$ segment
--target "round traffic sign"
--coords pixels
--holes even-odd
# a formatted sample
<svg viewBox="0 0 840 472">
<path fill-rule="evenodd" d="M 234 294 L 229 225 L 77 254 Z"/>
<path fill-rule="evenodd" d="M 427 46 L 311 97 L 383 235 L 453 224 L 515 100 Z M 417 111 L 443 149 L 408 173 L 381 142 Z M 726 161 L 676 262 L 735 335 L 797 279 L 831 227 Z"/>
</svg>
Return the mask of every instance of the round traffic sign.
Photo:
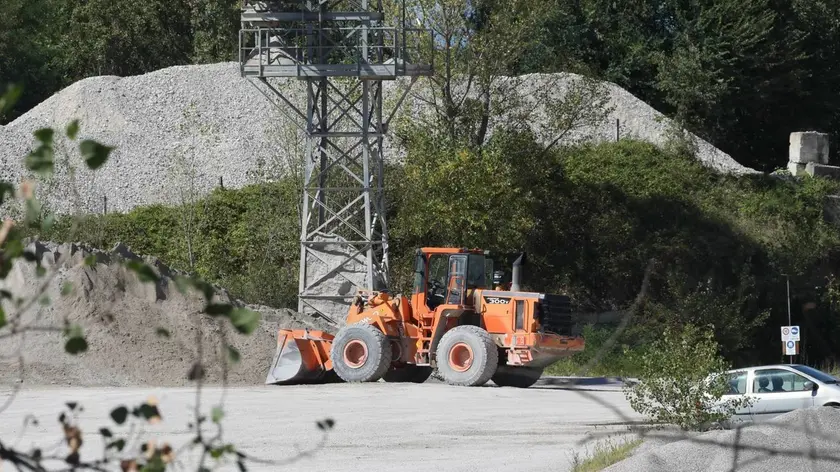
<svg viewBox="0 0 840 472">
<path fill-rule="evenodd" d="M 793 335 L 797 335 L 799 331 L 798 327 L 793 327 L 791 328 L 791 332 Z"/>
<path fill-rule="evenodd" d="M 788 335 L 790 331 L 788 327 L 784 327 L 783 329 L 783 333 L 784 335 Z"/>
<path fill-rule="evenodd" d="M 795 348 L 795 344 L 794 341 L 787 341 L 787 347 L 791 349 Z"/>
</svg>

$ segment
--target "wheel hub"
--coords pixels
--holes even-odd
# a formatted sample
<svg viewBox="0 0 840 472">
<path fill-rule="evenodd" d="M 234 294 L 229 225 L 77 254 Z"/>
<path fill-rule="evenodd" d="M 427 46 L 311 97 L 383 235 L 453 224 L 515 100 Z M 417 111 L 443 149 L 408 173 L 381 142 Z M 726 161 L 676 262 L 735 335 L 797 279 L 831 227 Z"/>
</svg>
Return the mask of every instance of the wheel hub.
<svg viewBox="0 0 840 472">
<path fill-rule="evenodd" d="M 473 352 L 470 346 L 465 343 L 458 343 L 452 347 L 449 353 L 449 364 L 452 369 L 458 372 L 465 372 L 471 367 L 474 359 Z"/>
<path fill-rule="evenodd" d="M 351 340 L 345 347 L 343 353 L 343 358 L 344 362 L 348 367 L 356 369 L 363 366 L 368 356 L 368 352 L 366 344 L 358 340 Z"/>
</svg>

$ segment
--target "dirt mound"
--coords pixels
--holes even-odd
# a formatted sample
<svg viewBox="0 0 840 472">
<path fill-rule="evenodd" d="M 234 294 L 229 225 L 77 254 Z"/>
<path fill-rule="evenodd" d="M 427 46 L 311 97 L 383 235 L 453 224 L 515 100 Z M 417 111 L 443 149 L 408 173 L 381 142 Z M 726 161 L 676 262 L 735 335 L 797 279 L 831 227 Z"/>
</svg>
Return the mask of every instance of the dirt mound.
<svg viewBox="0 0 840 472">
<path fill-rule="evenodd" d="M 203 296 L 196 292 L 181 294 L 173 280 L 174 272 L 155 259 L 138 257 L 120 243 L 108 253 L 73 244 L 30 243 L 29 247 L 46 266 L 57 268 L 56 276 L 48 283 L 46 293 L 52 303 L 46 306 L 37 304 L 23 315 L 26 324 L 41 326 L 62 326 L 65 320 L 82 326 L 89 345 L 88 351 L 77 356 L 64 353 L 65 337 L 59 332 L 31 332 L 0 342 L 0 380 L 6 384 L 20 381 L 19 354 L 24 358 L 23 380 L 27 385 L 120 386 L 138 385 L 175 386 L 190 385 L 187 375 L 198 355 L 200 337 L 207 383 L 222 383 L 223 371 L 220 355 L 228 353 L 223 344 L 223 337 L 239 351 L 241 360 L 229 368 L 228 382 L 232 384 L 263 384 L 276 344 L 276 330 L 281 327 L 327 329 L 331 328 L 313 319 L 306 319 L 291 310 L 256 306 L 247 307 L 260 312 L 263 317 L 258 328 L 251 336 L 239 335 L 229 324 L 202 314 Z M 15 295 L 32 295 L 45 280 L 37 277 L 35 264 L 18 261 L 7 279 L 0 282 L 0 288 L 10 289 Z M 143 260 L 152 265 L 161 277 L 160 283 L 143 283 L 119 261 L 128 259 Z M 218 289 L 215 300 L 247 306 L 231 298 L 223 289 Z M 92 254 L 96 256 L 96 263 L 89 268 L 83 264 L 84 259 Z M 62 289 L 68 281 L 72 286 L 72 292 L 62 296 Z M 14 313 L 14 308 L 7 300 L 4 304 L 7 313 Z M 169 337 L 159 335 L 159 327 L 168 331 Z"/>
<path fill-rule="evenodd" d="M 768 470 L 791 470 L 832 471 L 840 470 L 840 452 L 837 447 L 840 436 L 840 410 L 829 407 L 817 407 L 797 410 L 777 417 L 765 423 L 747 425 L 738 429 L 717 431 L 688 436 L 673 433 L 671 442 L 655 447 L 640 449 L 631 457 L 606 469 L 610 472 L 645 472 L 714 471 L 736 470 L 740 472 L 762 472 Z"/>
</svg>

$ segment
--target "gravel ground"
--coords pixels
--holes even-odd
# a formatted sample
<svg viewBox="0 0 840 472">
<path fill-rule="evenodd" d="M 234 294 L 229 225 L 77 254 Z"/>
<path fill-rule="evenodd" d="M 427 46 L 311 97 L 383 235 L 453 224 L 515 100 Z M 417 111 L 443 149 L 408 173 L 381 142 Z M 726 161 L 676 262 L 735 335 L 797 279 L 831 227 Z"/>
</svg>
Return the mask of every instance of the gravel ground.
<svg viewBox="0 0 840 472">
<path fill-rule="evenodd" d="M 55 212 L 66 213 L 78 208 L 86 212 L 102 212 L 106 196 L 108 211 L 126 211 L 138 205 L 180 202 L 184 191 L 193 186 L 200 195 L 218 186 L 220 177 L 226 187 L 239 187 L 277 174 L 302 156 L 302 134 L 247 80 L 240 76 L 237 62 L 206 65 L 173 67 L 142 75 L 123 78 L 110 76 L 86 78 L 64 89 L 8 125 L 0 127 L 0 180 L 19 181 L 25 175 L 21 161 L 35 143 L 32 133 L 45 125 L 61 130 L 75 117 L 81 120 L 80 138 L 92 138 L 117 148 L 108 164 L 94 174 L 85 169 L 70 143 L 59 140 L 70 156 L 66 164 L 59 156 L 56 178 L 39 189 Z M 560 141 L 564 143 L 585 139 L 612 140 L 615 136 L 615 119 L 619 119 L 621 137 L 634 137 L 663 145 L 668 136 L 668 123 L 660 113 L 616 85 L 607 84 L 611 114 L 597 125 L 579 128 Z M 545 143 L 556 137 L 546 133 L 545 103 L 559 99 L 579 76 L 568 74 L 532 75 L 499 81 L 499 89 L 516 89 L 522 100 L 504 104 L 507 115 L 490 125 L 490 129 L 515 114 L 524 119 Z M 699 159 L 707 165 L 722 172 L 742 173 L 751 171 L 705 141 L 697 141 Z M 429 93 L 420 80 L 404 105 L 399 116 L 424 117 L 431 112 L 419 98 Z M 288 81 L 275 84 L 300 105 L 305 96 L 301 81 Z M 385 83 L 386 106 L 395 100 L 400 83 Z M 384 151 L 387 159 L 399 159 L 402 151 L 386 139 Z M 69 172 L 71 166 L 76 170 L 73 180 Z"/>
<path fill-rule="evenodd" d="M 588 435 L 627 429 L 604 423 L 620 421 L 619 413 L 635 417 L 620 392 L 587 392 L 596 398 L 573 391 L 544 388 L 453 387 L 430 381 L 422 385 L 372 384 L 334 384 L 313 386 L 233 388 L 226 393 L 224 427 L 225 439 L 253 455 L 275 461 L 295 456 L 297 447 L 306 451 L 321 439 L 314 422 L 326 418 L 335 419 L 335 428 L 329 435 L 325 448 L 308 457 L 286 466 L 252 464 L 248 471 L 377 471 L 440 470 L 458 472 L 511 470 L 564 472 L 570 470 L 573 452 L 584 449 Z M 85 409 L 79 417 L 81 429 L 87 434 L 81 458 L 97 457 L 103 445 L 95 433 L 101 426 L 110 426 L 108 411 L 122 404 L 137 405 L 153 393 L 159 400 L 163 422 L 148 427 L 144 438 L 170 442 L 176 449 L 190 440 L 186 428 L 195 400 L 194 389 L 144 388 L 140 389 L 41 389 L 24 391 L 0 417 L 0 438 L 18 438 L 16 445 L 26 449 L 35 442 L 51 444 L 61 435 L 55 420 L 66 401 L 78 401 Z M 207 412 L 220 400 L 220 388 L 205 390 L 202 403 Z M 34 413 L 41 423 L 21 430 L 26 413 Z M 219 470 L 235 471 L 230 465 Z M 128 428 L 111 428 L 120 432 Z"/>
<path fill-rule="evenodd" d="M 837 447 L 840 440 L 840 410 L 828 407 L 818 407 L 793 411 L 763 423 L 748 425 L 737 429 L 714 431 L 701 434 L 684 435 L 672 430 L 654 432 L 658 437 L 649 439 L 629 458 L 606 469 L 605 472 L 712 472 L 734 470 L 741 472 L 761 472 L 769 470 L 804 470 L 818 472 L 840 470 L 840 452 Z"/>
<path fill-rule="evenodd" d="M 49 284 L 46 292 L 53 303 L 48 306 L 36 305 L 22 316 L 25 323 L 40 326 L 62 326 L 65 319 L 83 327 L 89 347 L 87 352 L 74 356 L 64 353 L 63 338 L 60 332 L 41 332 L 5 339 L 0 345 L 0 382 L 7 385 L 23 380 L 26 385 L 98 386 L 121 386 L 138 385 L 179 386 L 189 384 L 186 376 L 198 355 L 199 329 L 201 334 L 207 382 L 219 384 L 222 380 L 223 335 L 241 353 L 241 361 L 230 368 L 228 380 L 231 384 L 263 384 L 276 346 L 276 331 L 279 327 L 329 329 L 313 319 L 305 319 L 292 311 L 258 306 L 248 306 L 262 313 L 262 323 L 251 336 L 237 334 L 230 326 L 202 314 L 203 298 L 196 293 L 181 295 L 170 277 L 171 270 L 155 260 L 146 258 L 163 277 L 159 285 L 143 283 L 117 261 L 140 258 L 121 245 L 108 252 L 67 244 L 62 245 L 33 243 L 39 257 L 49 266 L 69 253 L 70 258 L 58 267 L 57 276 Z M 16 265 L 7 279 L 0 282 L 0 288 L 11 288 L 15 295 L 30 295 L 40 283 L 33 264 L 16 261 Z M 97 254 L 97 265 L 85 268 L 81 263 L 88 254 Z M 217 301 L 241 304 L 219 289 L 216 295 Z M 72 284 L 74 292 L 63 297 L 60 289 L 66 281 Z M 157 334 L 158 327 L 169 331 L 170 337 L 162 337 Z M 15 310 L 6 300 L 5 312 L 12 316 Z M 25 370 L 19 368 L 18 353 L 23 355 Z"/>
</svg>

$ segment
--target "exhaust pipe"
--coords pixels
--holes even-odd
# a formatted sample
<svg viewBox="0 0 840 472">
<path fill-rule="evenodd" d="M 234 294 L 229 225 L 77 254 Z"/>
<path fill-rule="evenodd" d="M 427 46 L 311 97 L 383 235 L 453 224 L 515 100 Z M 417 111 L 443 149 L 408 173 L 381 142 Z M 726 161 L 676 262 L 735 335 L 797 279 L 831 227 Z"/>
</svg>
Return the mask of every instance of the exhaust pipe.
<svg viewBox="0 0 840 472">
<path fill-rule="evenodd" d="M 511 291 L 520 291 L 521 273 L 521 268 L 525 254 L 523 253 L 514 261 L 512 271 L 512 276 Z"/>
</svg>

